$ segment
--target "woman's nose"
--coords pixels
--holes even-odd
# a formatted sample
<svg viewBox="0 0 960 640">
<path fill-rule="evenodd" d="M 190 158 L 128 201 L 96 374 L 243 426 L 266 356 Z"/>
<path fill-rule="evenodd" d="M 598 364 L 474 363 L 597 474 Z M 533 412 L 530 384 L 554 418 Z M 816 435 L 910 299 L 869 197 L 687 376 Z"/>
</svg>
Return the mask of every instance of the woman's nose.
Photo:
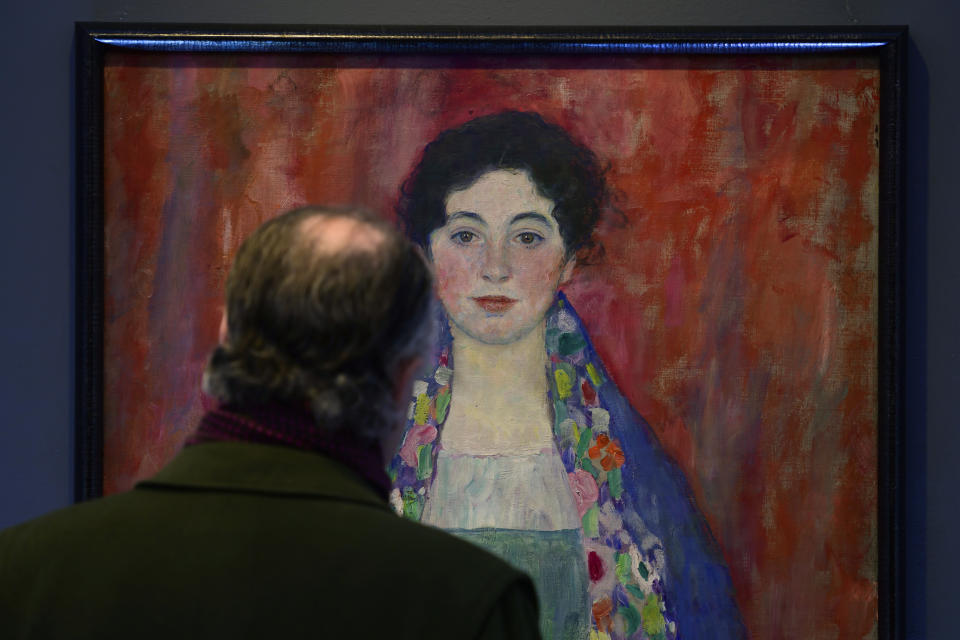
<svg viewBox="0 0 960 640">
<path fill-rule="evenodd" d="M 503 282 L 510 278 L 511 272 L 507 252 L 504 247 L 487 245 L 482 266 L 482 278 L 487 281 L 492 282 Z"/>
</svg>

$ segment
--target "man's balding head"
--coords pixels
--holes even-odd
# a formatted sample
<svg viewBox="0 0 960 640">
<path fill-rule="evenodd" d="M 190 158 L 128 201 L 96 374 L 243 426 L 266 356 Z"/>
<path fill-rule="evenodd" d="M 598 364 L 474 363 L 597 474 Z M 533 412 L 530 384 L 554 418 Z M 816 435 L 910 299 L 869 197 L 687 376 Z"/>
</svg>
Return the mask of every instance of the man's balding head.
<svg viewBox="0 0 960 640">
<path fill-rule="evenodd" d="M 225 340 L 212 354 L 204 379 L 205 390 L 225 403 L 241 406 L 274 403 L 309 405 L 321 425 L 335 430 L 348 424 L 367 437 L 377 437 L 379 430 L 393 427 L 396 407 L 392 397 L 398 366 L 419 356 L 427 347 L 433 332 L 431 324 L 432 278 L 421 252 L 381 219 L 363 212 L 305 208 L 288 212 L 262 225 L 239 248 L 227 282 L 227 330 Z"/>
<path fill-rule="evenodd" d="M 334 254 L 340 252 L 375 252 L 387 239 L 380 224 L 371 224 L 363 214 L 357 213 L 346 215 L 336 212 L 329 212 L 308 217 L 300 221 L 298 228 L 300 241 L 308 244 L 320 254 Z"/>
</svg>

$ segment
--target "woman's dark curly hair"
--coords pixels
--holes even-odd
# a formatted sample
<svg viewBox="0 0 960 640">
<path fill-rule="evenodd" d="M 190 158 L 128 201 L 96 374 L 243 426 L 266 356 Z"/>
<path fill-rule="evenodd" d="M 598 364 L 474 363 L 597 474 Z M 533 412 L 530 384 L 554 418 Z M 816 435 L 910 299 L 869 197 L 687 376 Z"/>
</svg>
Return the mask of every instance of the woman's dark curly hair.
<svg viewBox="0 0 960 640">
<path fill-rule="evenodd" d="M 580 262 L 588 262 L 600 252 L 593 233 L 612 198 L 605 177 L 606 171 L 592 151 L 572 138 L 567 131 L 532 112 L 505 111 L 474 119 L 440 134 L 426 146 L 419 162 L 402 187 L 397 213 L 409 237 L 429 252 L 430 233 L 446 223 L 445 199 L 451 191 L 467 188 L 486 172 L 501 169 L 526 171 L 540 194 L 554 202 L 553 216 L 557 221 L 568 257 L 576 254 Z"/>
</svg>

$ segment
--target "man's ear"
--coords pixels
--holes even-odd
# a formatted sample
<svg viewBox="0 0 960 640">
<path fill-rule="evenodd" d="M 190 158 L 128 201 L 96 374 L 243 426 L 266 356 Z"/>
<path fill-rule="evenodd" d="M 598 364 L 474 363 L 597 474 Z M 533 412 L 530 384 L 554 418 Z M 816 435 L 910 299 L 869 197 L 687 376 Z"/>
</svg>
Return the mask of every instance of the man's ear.
<svg viewBox="0 0 960 640">
<path fill-rule="evenodd" d="M 565 285 L 572 279 L 576 263 L 576 257 L 575 255 L 568 258 L 562 270 L 559 285 Z"/>
<path fill-rule="evenodd" d="M 228 333 L 228 322 L 226 309 L 224 309 L 221 318 L 218 335 L 219 344 L 223 345 L 227 345 Z"/>
</svg>

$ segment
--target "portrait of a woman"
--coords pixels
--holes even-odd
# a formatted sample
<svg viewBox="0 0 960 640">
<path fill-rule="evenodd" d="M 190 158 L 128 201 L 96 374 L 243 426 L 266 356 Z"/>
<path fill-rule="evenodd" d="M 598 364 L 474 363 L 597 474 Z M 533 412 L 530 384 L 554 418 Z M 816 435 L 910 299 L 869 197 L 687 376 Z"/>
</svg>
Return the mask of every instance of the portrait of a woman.
<svg viewBox="0 0 960 640">
<path fill-rule="evenodd" d="M 479 117 L 442 133 L 427 145 L 401 191 L 397 214 L 410 237 L 422 246 L 434 265 L 442 312 L 436 349 L 427 375 L 416 384 L 404 443 L 391 468 L 394 508 L 406 516 L 446 530 L 492 551 L 532 575 L 540 597 L 542 634 L 547 638 L 737 638 L 745 635 L 725 563 L 681 473 L 608 374 L 562 287 L 575 276 L 577 265 L 598 254 L 596 233 L 603 216 L 611 211 L 611 193 L 600 158 L 561 127 L 535 113 L 510 111 Z"/>
</svg>

